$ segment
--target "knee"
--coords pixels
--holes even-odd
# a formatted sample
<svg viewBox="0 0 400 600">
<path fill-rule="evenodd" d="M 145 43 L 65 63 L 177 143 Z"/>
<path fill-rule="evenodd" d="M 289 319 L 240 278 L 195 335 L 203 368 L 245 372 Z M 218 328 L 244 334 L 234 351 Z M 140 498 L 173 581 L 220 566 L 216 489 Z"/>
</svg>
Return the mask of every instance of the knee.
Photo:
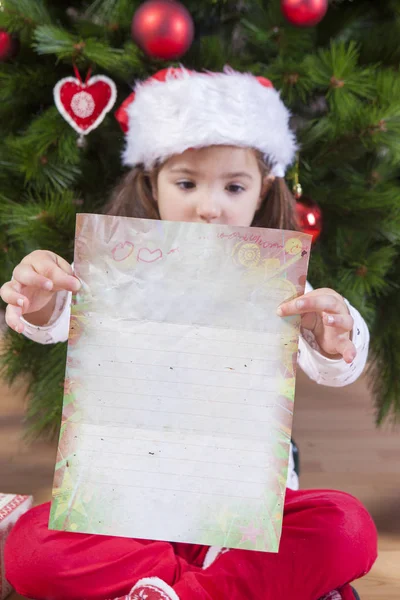
<svg viewBox="0 0 400 600">
<path fill-rule="evenodd" d="M 27 540 L 30 539 L 30 528 L 31 516 L 29 512 L 21 516 L 16 524 L 9 534 L 5 544 L 4 553 L 4 559 L 5 575 L 7 580 L 18 593 L 22 594 L 26 593 L 25 586 L 27 575 L 27 570 L 29 569 L 28 548 Z"/>
<path fill-rule="evenodd" d="M 371 515 L 358 499 L 346 493 L 336 492 L 328 492 L 324 500 L 324 508 L 325 516 L 330 515 L 326 520 L 326 525 L 320 533 L 324 554 L 333 569 L 353 570 L 353 579 L 365 575 L 372 567 L 377 557 L 377 531 Z"/>
<path fill-rule="evenodd" d="M 50 577 L 53 570 L 51 556 L 46 555 L 46 545 L 41 543 L 41 532 L 37 516 L 42 512 L 42 507 L 36 507 L 21 516 L 7 538 L 4 550 L 4 557 L 5 575 L 7 580 L 19 594 L 32 598 L 44 598 L 43 589 L 44 580 Z M 47 529 L 47 520 L 43 524 Z"/>
</svg>

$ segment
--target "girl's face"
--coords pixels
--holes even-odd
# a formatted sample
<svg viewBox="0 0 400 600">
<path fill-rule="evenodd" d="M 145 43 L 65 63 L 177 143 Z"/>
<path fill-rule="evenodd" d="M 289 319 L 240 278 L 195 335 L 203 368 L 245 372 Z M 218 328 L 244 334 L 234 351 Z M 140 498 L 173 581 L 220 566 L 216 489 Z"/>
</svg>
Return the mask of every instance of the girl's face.
<svg viewBox="0 0 400 600">
<path fill-rule="evenodd" d="M 166 161 L 159 172 L 157 180 L 153 186 L 153 195 L 158 204 L 161 220 L 223 224 L 237 226 L 250 226 L 273 178 L 262 177 L 255 152 L 250 149 L 228 146 L 212 146 L 207 148 L 189 150 Z"/>
</svg>

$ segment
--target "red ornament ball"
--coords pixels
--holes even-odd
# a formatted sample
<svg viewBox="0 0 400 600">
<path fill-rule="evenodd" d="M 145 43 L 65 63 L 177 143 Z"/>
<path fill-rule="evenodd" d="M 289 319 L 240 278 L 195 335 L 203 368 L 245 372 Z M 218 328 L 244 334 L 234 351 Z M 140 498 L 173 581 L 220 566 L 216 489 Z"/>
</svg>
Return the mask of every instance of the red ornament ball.
<svg viewBox="0 0 400 600">
<path fill-rule="evenodd" d="M 315 243 L 322 231 L 322 211 L 316 202 L 307 197 L 303 197 L 296 202 L 296 207 L 298 223 L 301 231 L 312 236 L 313 243 Z"/>
<path fill-rule="evenodd" d="M 9 59 L 14 57 L 18 50 L 18 40 L 14 37 L 8 32 L 4 30 L 0 30 L 0 62 L 4 62 Z"/>
<path fill-rule="evenodd" d="M 154 58 L 169 60 L 180 58 L 190 48 L 194 37 L 194 23 L 188 10 L 180 3 L 175 0 L 147 0 L 137 9 L 132 22 L 132 37 L 139 47 L 148 55 Z"/>
<path fill-rule="evenodd" d="M 328 8 L 328 0 L 282 0 L 281 4 L 281 8 L 284 15 L 289 22 L 299 27 L 311 27 L 317 25 L 322 20 L 326 13 Z"/>
</svg>

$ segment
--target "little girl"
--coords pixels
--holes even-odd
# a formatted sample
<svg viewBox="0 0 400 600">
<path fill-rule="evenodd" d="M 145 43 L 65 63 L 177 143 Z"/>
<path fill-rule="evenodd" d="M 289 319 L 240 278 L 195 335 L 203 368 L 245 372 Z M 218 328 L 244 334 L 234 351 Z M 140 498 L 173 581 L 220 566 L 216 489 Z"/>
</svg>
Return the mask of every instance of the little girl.
<svg viewBox="0 0 400 600">
<path fill-rule="evenodd" d="M 323 490 L 299 491 L 291 454 L 280 549 L 278 554 L 64 532 L 48 530 L 49 503 L 34 508 L 21 518 L 8 538 L 5 550 L 6 576 L 20 594 L 36 600 L 103 600 L 121 598 L 128 600 L 306 600 L 355 600 L 349 583 L 369 572 L 376 558 L 377 536 L 371 517 L 356 499 L 342 492 Z M 108 205 L 108 214 L 166 220 L 295 229 L 294 200 L 284 182 L 285 169 L 293 161 L 296 145 L 289 127 L 289 113 L 269 80 L 227 70 L 223 73 L 198 73 L 170 68 L 139 85 L 117 113 L 127 137 L 123 163 L 132 167 Z M 340 294 L 330 289 L 313 289 L 307 284 L 305 295 L 277 307 L 279 316 L 301 314 L 302 325 L 298 357 L 299 366 L 314 380 L 325 385 L 340 386 L 353 382 L 362 372 L 367 358 L 369 335 L 364 319 Z M 67 340 L 71 295 L 81 286 L 68 262 L 50 251 L 38 250 L 25 257 L 13 272 L 13 279 L 2 287 L 1 296 L 7 305 L 6 316 L 8 326 L 42 344 Z"/>
</svg>

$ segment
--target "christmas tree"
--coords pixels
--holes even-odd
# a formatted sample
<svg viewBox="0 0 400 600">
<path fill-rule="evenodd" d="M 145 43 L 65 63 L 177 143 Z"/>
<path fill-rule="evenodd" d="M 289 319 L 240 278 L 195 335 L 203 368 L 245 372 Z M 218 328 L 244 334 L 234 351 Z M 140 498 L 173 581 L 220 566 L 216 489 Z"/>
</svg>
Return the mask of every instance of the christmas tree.
<svg viewBox="0 0 400 600">
<path fill-rule="evenodd" d="M 193 69 L 221 70 L 226 64 L 271 79 L 293 112 L 293 122 L 301 147 L 297 164 L 287 176 L 289 184 L 301 183 L 310 228 L 317 224 L 316 205 L 322 213 L 322 232 L 313 248 L 309 277 L 314 287 L 332 287 L 358 308 L 370 326 L 371 342 L 369 377 L 376 402 L 376 423 L 396 419 L 400 414 L 400 333 L 397 310 L 400 305 L 400 76 L 398 68 L 400 57 L 400 6 L 398 1 L 332 0 L 324 18 L 314 27 L 300 27 L 288 21 L 297 17 L 281 11 L 285 0 L 183 0 L 190 17 L 184 20 L 186 40 L 150 45 L 144 23 L 136 22 L 132 39 L 132 20 L 143 3 L 133 0 L 56 1 L 44 0 L 0 0 L 0 282 L 6 282 L 23 256 L 37 248 L 50 249 L 72 262 L 75 219 L 76 212 L 101 212 L 122 171 L 120 156 L 123 146 L 123 134 L 111 110 L 102 123 L 83 140 L 64 118 L 54 105 L 53 90 L 59 80 L 74 75 L 74 68 L 85 78 L 88 71 L 111 78 L 117 86 L 116 109 L 130 93 L 132 84 L 166 66 L 182 64 Z M 67 345 L 40 346 L 8 330 L 2 343 L 1 372 L 8 382 L 25 375 L 30 381 L 27 420 L 30 432 L 40 435 L 56 433 L 60 419 Z M 315 9 L 325 3 L 304 0 L 303 4 Z M 170 9 L 165 4 L 157 6 L 158 11 Z M 191 19 L 194 24 L 194 36 L 191 40 Z"/>
</svg>

